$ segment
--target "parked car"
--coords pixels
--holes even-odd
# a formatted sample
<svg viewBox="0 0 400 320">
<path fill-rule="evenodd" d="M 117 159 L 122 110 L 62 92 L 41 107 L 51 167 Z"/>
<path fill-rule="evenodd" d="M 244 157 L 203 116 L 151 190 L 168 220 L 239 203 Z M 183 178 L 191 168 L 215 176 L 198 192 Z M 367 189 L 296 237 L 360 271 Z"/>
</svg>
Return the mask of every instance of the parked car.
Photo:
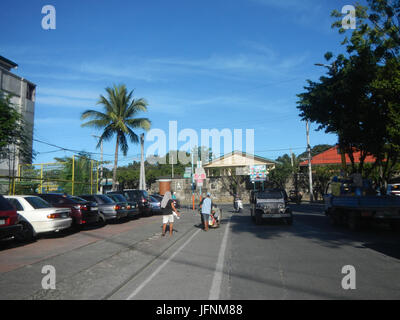
<svg viewBox="0 0 400 320">
<path fill-rule="evenodd" d="M 57 232 L 69 228 L 72 223 L 72 219 L 70 216 L 70 212 L 69 208 L 56 208 L 38 196 L 18 195 L 20 196 L 4 196 L 14 207 L 19 215 L 19 221 L 22 226 L 22 230 L 18 237 L 20 239 L 26 241 L 32 240 L 34 238 L 40 233 Z"/>
<path fill-rule="evenodd" d="M 393 184 L 389 184 L 387 190 L 387 194 L 390 195 L 396 196 L 400 196 L 400 185 L 399 183 L 395 183 Z"/>
<path fill-rule="evenodd" d="M 161 202 L 163 198 L 163 196 L 159 194 L 151 194 L 150 197 L 152 197 L 156 199 Z"/>
<path fill-rule="evenodd" d="M 139 211 L 138 204 L 135 202 L 129 202 L 122 194 L 116 193 L 110 192 L 112 193 L 107 193 L 107 196 L 111 198 L 113 200 L 118 203 L 123 203 L 125 206 L 128 213 L 128 217 L 134 217 L 138 215 L 139 215 Z"/>
<path fill-rule="evenodd" d="M 140 214 L 144 215 L 148 215 L 151 213 L 150 200 L 149 195 L 146 190 L 130 189 L 123 189 L 122 194 L 130 201 L 134 201 L 138 203 Z"/>
<path fill-rule="evenodd" d="M 155 196 L 150 196 L 150 203 L 151 211 L 154 213 L 160 213 L 162 212 L 161 207 L 161 200 L 158 198 L 153 197 Z"/>
<path fill-rule="evenodd" d="M 99 222 L 102 218 L 99 214 L 97 203 L 88 201 L 83 199 L 68 195 L 52 193 L 46 194 L 39 194 L 38 196 L 48 202 L 53 206 L 57 208 L 69 208 L 71 211 L 70 215 L 73 220 L 73 226 L 78 227 L 82 227 L 83 225 L 95 223 Z"/>
<path fill-rule="evenodd" d="M 163 197 L 162 195 L 158 194 L 153 194 L 149 196 L 152 197 L 159 201 L 160 202 L 162 201 Z M 177 199 L 173 199 L 175 208 L 178 209 L 180 209 L 181 205 L 180 207 L 180 201 Z"/>
<path fill-rule="evenodd" d="M 110 220 L 115 219 L 119 220 L 119 219 L 127 217 L 128 213 L 123 203 L 117 203 L 106 195 L 100 194 L 95 194 L 91 195 L 80 195 L 79 197 L 92 202 L 96 202 L 98 206 L 99 213 L 104 220 Z"/>
<path fill-rule="evenodd" d="M 22 226 L 19 222 L 17 211 L 15 209 L 10 203 L 10 202 L 1 195 L 0 196 L 0 239 L 10 238 L 11 237 L 15 237 L 20 234 L 21 230 L 22 230 Z"/>
<path fill-rule="evenodd" d="M 273 190 L 257 191 L 253 191 L 250 198 L 251 210 L 251 216 L 256 224 L 260 224 L 263 219 L 278 219 L 285 220 L 288 225 L 292 225 L 293 221 L 293 217 L 291 209 L 288 206 L 285 194 L 282 190 Z"/>
</svg>

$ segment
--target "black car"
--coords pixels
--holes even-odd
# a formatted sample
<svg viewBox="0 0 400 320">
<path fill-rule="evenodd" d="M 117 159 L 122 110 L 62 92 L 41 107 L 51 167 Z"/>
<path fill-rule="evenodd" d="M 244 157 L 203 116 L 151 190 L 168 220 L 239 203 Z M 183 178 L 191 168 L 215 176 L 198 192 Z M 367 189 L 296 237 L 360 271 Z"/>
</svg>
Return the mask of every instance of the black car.
<svg viewBox="0 0 400 320">
<path fill-rule="evenodd" d="M 144 190 L 132 189 L 123 189 L 122 193 L 129 201 L 133 201 L 138 203 L 140 213 L 143 215 L 150 215 L 151 213 L 150 198 L 148 192 Z"/>
<path fill-rule="evenodd" d="M 138 203 L 136 202 L 132 202 L 127 200 L 122 194 L 118 193 L 109 192 L 107 195 L 109 197 L 113 200 L 118 203 L 125 203 L 125 206 L 128 213 L 128 217 L 133 217 L 139 215 L 140 212 L 139 211 Z"/>
<path fill-rule="evenodd" d="M 173 199 L 175 208 L 177 209 L 181 209 L 180 202 L 177 198 Z M 163 196 L 159 194 L 153 194 L 150 196 L 160 201 L 161 202 L 163 198 Z"/>
</svg>

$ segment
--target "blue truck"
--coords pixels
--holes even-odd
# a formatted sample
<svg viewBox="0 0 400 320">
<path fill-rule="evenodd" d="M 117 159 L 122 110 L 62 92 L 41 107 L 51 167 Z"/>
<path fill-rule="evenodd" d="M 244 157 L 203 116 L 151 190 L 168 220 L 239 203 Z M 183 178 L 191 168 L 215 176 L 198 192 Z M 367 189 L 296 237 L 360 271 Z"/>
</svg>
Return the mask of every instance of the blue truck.
<svg viewBox="0 0 400 320">
<path fill-rule="evenodd" d="M 400 228 L 400 196 L 386 195 L 382 196 L 376 195 L 359 195 L 359 196 L 343 194 L 339 195 L 334 195 L 331 193 L 324 196 L 325 206 L 325 212 L 330 221 L 333 225 L 346 224 L 351 230 L 358 230 L 363 224 L 367 224 L 373 222 L 379 222 L 389 224 L 392 229 L 398 231 Z"/>
</svg>

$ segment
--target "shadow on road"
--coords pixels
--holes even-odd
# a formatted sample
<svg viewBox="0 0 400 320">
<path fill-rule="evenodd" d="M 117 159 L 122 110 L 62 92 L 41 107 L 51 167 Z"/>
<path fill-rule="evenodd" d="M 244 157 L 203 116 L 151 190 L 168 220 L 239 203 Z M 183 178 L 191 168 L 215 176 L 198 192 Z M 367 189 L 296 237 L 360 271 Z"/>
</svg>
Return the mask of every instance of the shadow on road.
<svg viewBox="0 0 400 320">
<path fill-rule="evenodd" d="M 248 210 L 241 214 L 234 214 L 231 219 L 231 227 L 233 233 L 250 233 L 259 238 L 266 239 L 278 239 L 282 237 L 298 237 L 306 239 L 323 246 L 333 248 L 338 248 L 344 246 L 352 246 L 358 248 L 367 248 L 400 260 L 400 234 L 389 230 L 383 226 L 374 226 L 355 232 L 343 226 L 331 226 L 327 218 L 323 212 L 323 206 L 319 205 L 300 204 L 302 205 L 291 205 L 294 215 L 294 221 L 292 226 L 287 225 L 279 220 L 275 221 L 268 221 L 264 220 L 261 225 L 255 225 L 251 218 Z"/>
</svg>

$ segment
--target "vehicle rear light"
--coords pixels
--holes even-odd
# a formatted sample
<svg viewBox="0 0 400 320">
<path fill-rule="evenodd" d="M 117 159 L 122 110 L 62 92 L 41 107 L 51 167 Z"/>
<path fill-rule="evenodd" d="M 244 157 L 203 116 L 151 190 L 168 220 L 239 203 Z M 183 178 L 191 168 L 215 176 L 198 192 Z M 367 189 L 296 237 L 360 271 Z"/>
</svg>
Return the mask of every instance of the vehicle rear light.
<svg viewBox="0 0 400 320">
<path fill-rule="evenodd" d="M 127 209 L 131 209 L 131 206 L 129 205 L 127 205 Z"/>
<path fill-rule="evenodd" d="M 82 220 L 82 224 L 85 224 L 87 222 L 84 220 Z"/>
<path fill-rule="evenodd" d="M 87 211 L 88 209 L 89 208 L 85 205 L 81 205 L 80 207 L 82 211 L 83 210 Z"/>
<path fill-rule="evenodd" d="M 59 213 L 55 213 L 53 214 L 47 215 L 47 218 L 50 219 L 55 219 L 60 218 L 60 214 Z"/>
<path fill-rule="evenodd" d="M 118 205 L 115 205 L 114 208 L 115 210 L 119 210 L 122 208 Z"/>
</svg>

